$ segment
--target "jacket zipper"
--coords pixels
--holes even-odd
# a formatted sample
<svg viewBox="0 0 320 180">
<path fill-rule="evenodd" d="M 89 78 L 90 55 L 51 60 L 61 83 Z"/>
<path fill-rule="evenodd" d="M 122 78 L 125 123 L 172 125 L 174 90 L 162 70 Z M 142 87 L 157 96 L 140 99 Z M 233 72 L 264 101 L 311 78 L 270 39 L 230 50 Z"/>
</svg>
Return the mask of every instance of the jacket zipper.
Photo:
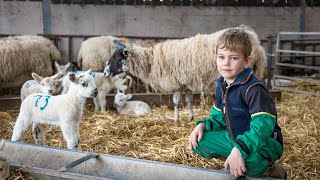
<svg viewBox="0 0 320 180">
<path fill-rule="evenodd" d="M 230 122 L 227 112 L 227 107 L 226 109 L 227 105 L 227 95 L 229 90 L 232 85 L 231 85 L 227 88 L 226 89 L 225 94 L 223 91 L 221 87 L 219 86 L 218 86 L 220 89 L 222 93 L 223 101 L 223 112 L 225 116 L 227 127 L 227 129 L 232 139 L 235 140 L 235 139 L 231 130 Z"/>
</svg>

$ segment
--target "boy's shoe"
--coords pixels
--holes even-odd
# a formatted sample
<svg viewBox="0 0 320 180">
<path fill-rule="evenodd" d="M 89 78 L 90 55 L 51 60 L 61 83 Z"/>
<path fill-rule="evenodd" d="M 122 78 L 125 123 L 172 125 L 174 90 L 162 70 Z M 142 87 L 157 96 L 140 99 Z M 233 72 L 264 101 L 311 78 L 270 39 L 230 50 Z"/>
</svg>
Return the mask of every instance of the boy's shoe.
<svg viewBox="0 0 320 180">
<path fill-rule="evenodd" d="M 281 179 L 287 179 L 287 173 L 286 171 L 281 164 L 277 163 L 275 163 L 270 166 L 272 167 L 269 167 L 267 171 L 264 175 L 264 176 L 269 177 Z"/>
</svg>

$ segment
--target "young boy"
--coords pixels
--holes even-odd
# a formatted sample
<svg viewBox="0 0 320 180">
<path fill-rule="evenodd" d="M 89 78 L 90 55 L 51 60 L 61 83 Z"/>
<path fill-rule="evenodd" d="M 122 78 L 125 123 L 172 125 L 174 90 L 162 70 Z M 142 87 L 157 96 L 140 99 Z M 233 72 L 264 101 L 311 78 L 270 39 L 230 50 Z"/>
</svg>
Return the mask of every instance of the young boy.
<svg viewBox="0 0 320 180">
<path fill-rule="evenodd" d="M 277 114 L 275 104 L 270 93 L 252 73 L 252 69 L 249 67 L 251 60 L 250 56 L 252 49 L 249 35 L 240 28 L 233 28 L 228 30 L 218 39 L 217 46 L 215 47 L 216 53 L 217 68 L 221 76 L 216 81 L 216 101 L 208 118 L 197 121 L 197 125 L 190 135 L 189 140 L 189 145 L 192 150 L 203 157 L 209 159 L 216 157 L 221 157 L 226 158 L 224 165 L 225 169 L 229 168 L 232 175 L 239 177 L 243 176 L 258 177 L 265 176 L 277 178 L 286 178 L 286 170 L 279 164 L 273 163 L 283 155 L 283 139 L 280 128 L 277 123 Z"/>
</svg>

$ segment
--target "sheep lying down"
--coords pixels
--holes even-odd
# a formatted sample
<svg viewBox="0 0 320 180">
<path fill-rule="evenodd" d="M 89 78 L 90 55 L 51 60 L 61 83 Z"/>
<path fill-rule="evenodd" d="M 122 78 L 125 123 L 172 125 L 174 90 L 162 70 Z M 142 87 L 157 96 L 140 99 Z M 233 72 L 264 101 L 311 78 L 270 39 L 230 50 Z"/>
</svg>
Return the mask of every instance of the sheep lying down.
<svg viewBox="0 0 320 180">
<path fill-rule="evenodd" d="M 132 98 L 132 94 L 126 94 L 119 92 L 115 95 L 114 106 L 119 114 L 128 115 L 139 116 L 143 116 L 148 114 L 151 113 L 151 109 L 149 105 L 146 103 L 142 101 L 127 101 Z"/>
<path fill-rule="evenodd" d="M 9 178 L 10 174 L 9 169 L 9 158 L 5 155 L 1 153 L 2 150 L 4 145 L 4 140 L 0 140 L 0 176 L 0 180 L 4 180 L 8 178 Z"/>
</svg>

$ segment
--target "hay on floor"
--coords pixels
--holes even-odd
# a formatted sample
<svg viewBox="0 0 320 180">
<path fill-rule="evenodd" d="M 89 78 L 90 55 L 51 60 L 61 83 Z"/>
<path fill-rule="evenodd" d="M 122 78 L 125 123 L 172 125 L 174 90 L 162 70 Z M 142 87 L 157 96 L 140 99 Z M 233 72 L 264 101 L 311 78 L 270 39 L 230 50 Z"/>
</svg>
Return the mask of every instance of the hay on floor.
<svg viewBox="0 0 320 180">
<path fill-rule="evenodd" d="M 194 154 L 187 147 L 189 134 L 195 126 L 195 121 L 191 122 L 187 122 L 188 116 L 187 108 L 183 107 L 180 113 L 180 122 L 174 123 L 172 118 L 173 114 L 173 110 L 166 107 L 153 107 L 152 114 L 144 117 L 121 116 L 111 109 L 105 113 L 99 113 L 93 112 L 93 106 L 87 106 L 85 115 L 80 126 L 81 146 L 83 151 L 96 152 L 128 157 L 180 164 L 197 167 L 215 169 L 219 169 L 223 168 L 223 161 L 216 159 L 207 160 Z M 284 166 L 288 173 L 288 179 L 320 179 L 320 143 L 319 145 L 320 138 L 319 134 L 320 124 L 320 97 L 310 96 L 296 93 L 282 92 L 282 102 L 277 102 L 278 118 L 278 122 L 282 129 L 284 137 L 284 145 L 285 151 L 283 156 L 279 162 Z M 10 140 L 12 133 L 12 128 L 18 112 L 0 112 L 0 120 L 2 125 L 0 131 L 0 138 Z M 48 127 L 48 131 L 46 144 L 50 146 L 66 148 L 66 144 L 59 129 L 52 127 Z M 203 115 L 201 107 L 195 107 L 194 111 L 197 119 L 209 116 L 210 105 L 207 105 Z M 30 130 L 25 137 L 23 142 L 34 143 Z"/>
</svg>

